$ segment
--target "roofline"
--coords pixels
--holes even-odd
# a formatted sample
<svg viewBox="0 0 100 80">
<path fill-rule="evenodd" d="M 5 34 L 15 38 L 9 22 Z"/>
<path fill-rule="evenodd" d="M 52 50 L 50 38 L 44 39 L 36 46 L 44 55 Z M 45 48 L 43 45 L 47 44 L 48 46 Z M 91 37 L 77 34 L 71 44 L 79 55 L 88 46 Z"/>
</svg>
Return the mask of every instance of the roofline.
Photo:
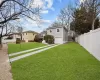
<svg viewBox="0 0 100 80">
<path fill-rule="evenodd" d="M 47 27 L 47 31 L 49 29 L 61 28 L 64 28 L 62 27 L 50 27 L 48 29 Z"/>
<path fill-rule="evenodd" d="M 62 28 L 66 29 L 68 31 L 66 27 L 64 25 L 63 27 L 61 26 L 59 27 L 49 27 L 47 30 L 51 29 Z"/>
<path fill-rule="evenodd" d="M 33 33 L 40 34 L 38 32 L 32 31 L 25 31 L 21 33 Z"/>
</svg>

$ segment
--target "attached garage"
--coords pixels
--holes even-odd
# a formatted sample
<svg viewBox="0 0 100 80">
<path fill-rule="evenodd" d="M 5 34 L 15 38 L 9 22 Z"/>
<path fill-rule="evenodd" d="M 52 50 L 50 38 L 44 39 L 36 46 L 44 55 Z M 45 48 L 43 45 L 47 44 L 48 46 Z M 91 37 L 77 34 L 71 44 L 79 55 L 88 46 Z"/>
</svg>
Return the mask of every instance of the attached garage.
<svg viewBox="0 0 100 80">
<path fill-rule="evenodd" d="M 55 38 L 55 42 L 54 40 L 55 44 L 63 44 L 63 38 Z"/>
</svg>

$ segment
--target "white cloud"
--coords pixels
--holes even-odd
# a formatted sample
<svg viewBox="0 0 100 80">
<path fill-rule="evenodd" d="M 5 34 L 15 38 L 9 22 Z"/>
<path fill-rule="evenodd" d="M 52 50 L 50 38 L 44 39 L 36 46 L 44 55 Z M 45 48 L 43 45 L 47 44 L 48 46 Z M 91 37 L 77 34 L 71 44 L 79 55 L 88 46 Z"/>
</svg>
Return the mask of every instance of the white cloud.
<svg viewBox="0 0 100 80">
<path fill-rule="evenodd" d="M 52 7 L 51 10 L 54 11 L 56 10 Z"/>
<path fill-rule="evenodd" d="M 51 22 L 51 20 L 40 19 L 39 22 L 34 21 L 28 18 L 24 19 L 26 18 L 22 18 L 17 22 L 21 22 L 20 23 L 23 27 L 30 28 L 30 25 L 32 27 L 43 26 L 45 24 L 50 24 Z M 38 23 L 38 24 L 37 25 L 37 23 Z"/>
<path fill-rule="evenodd" d="M 47 3 L 47 8 L 51 8 L 53 4 L 53 0 L 45 0 Z"/>
<path fill-rule="evenodd" d="M 53 0 L 34 0 L 30 3 L 29 7 L 30 6 L 33 8 L 39 7 L 42 8 L 43 12 L 42 10 L 41 13 L 48 13 L 49 8 L 50 9 L 54 11 L 55 9 L 53 7 Z"/>
<path fill-rule="evenodd" d="M 32 2 L 30 2 L 30 6 L 33 8 L 35 8 L 39 6 L 41 9 L 44 5 L 44 2 L 41 0 L 32 0 Z"/>
<path fill-rule="evenodd" d="M 51 21 L 50 20 L 46 20 L 42 19 L 41 22 L 44 23 L 51 23 Z"/>
<path fill-rule="evenodd" d="M 84 3 L 85 0 L 80 0 L 80 3 Z"/>
<path fill-rule="evenodd" d="M 48 10 L 43 10 L 39 13 L 47 14 L 48 12 Z"/>
<path fill-rule="evenodd" d="M 51 9 L 52 11 L 56 11 L 55 10 L 53 7 L 53 0 L 44 0 L 48 3 L 47 4 L 46 8 Z"/>
<path fill-rule="evenodd" d="M 24 20 L 26 19 L 22 19 L 23 23 L 22 21 L 23 24 L 22 25 L 25 29 L 23 30 L 33 30 L 39 32 L 43 31 L 46 27 L 49 27 L 45 25 L 48 24 L 46 25 L 51 24 L 51 21 L 49 20 L 47 20 L 41 19 L 38 25 L 35 21 L 33 21 L 30 19 Z"/>
</svg>

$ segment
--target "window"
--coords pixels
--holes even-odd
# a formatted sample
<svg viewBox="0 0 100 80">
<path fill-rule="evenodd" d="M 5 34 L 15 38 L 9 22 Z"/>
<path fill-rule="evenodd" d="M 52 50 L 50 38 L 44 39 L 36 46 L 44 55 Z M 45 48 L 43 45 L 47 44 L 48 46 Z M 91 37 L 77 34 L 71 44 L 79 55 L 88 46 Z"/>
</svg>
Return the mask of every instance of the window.
<svg viewBox="0 0 100 80">
<path fill-rule="evenodd" d="M 26 34 L 27 36 L 27 33 Z"/>
<path fill-rule="evenodd" d="M 59 29 L 57 29 L 57 32 L 59 32 Z"/>
<path fill-rule="evenodd" d="M 33 33 L 33 35 L 34 35 L 34 34 Z"/>
<path fill-rule="evenodd" d="M 50 34 L 52 32 L 50 29 Z"/>
</svg>

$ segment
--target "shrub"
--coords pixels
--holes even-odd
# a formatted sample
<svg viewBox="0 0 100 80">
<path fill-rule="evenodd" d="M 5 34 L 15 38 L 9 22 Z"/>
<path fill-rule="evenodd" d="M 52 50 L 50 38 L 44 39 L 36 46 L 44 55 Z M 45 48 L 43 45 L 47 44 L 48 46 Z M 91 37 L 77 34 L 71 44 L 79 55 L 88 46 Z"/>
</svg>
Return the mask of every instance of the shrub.
<svg viewBox="0 0 100 80">
<path fill-rule="evenodd" d="M 40 35 L 36 35 L 34 41 L 37 42 L 42 42 L 44 40 L 38 36 Z"/>
<path fill-rule="evenodd" d="M 21 42 L 25 42 L 25 40 L 21 40 Z"/>
<path fill-rule="evenodd" d="M 28 42 L 34 42 L 34 40 L 28 40 Z"/>
<path fill-rule="evenodd" d="M 47 42 L 46 43 L 50 44 L 54 44 L 54 37 L 51 35 L 47 35 L 43 37 L 45 38 L 43 39 Z"/>
<path fill-rule="evenodd" d="M 21 39 L 20 38 L 16 38 L 16 44 L 20 44 L 21 43 Z"/>
</svg>

